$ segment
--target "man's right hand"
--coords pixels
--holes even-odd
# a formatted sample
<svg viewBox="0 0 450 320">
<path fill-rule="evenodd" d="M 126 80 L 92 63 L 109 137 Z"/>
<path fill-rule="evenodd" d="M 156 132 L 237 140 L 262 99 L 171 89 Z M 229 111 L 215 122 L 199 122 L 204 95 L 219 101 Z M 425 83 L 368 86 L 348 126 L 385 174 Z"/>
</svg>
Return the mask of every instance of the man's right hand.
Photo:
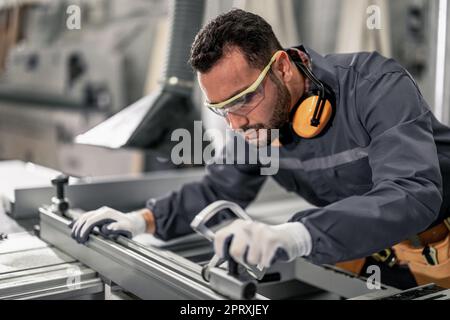
<svg viewBox="0 0 450 320">
<path fill-rule="evenodd" d="M 78 243 L 85 243 L 88 239 L 90 234 L 95 227 L 99 228 L 100 233 L 106 236 L 115 236 L 122 235 L 131 238 L 147 231 L 154 233 L 154 229 L 153 214 L 147 209 L 129 213 L 124 213 L 108 207 L 102 207 L 99 209 L 85 213 L 71 225 L 72 229 L 72 236 Z"/>
</svg>

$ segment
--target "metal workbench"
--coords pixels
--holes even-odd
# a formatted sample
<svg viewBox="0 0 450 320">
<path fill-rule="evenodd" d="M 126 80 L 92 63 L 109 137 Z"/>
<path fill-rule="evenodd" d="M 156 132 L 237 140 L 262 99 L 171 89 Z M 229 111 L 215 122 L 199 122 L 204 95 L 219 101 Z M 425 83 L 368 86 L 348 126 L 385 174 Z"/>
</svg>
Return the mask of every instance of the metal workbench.
<svg viewBox="0 0 450 320">
<path fill-rule="evenodd" d="M 70 236 L 69 220 L 57 215 L 47 208 L 41 208 L 40 213 L 41 227 L 40 234 L 42 239 L 52 244 L 84 264 L 95 270 L 104 278 L 128 292 L 141 299 L 224 299 L 229 298 L 218 293 L 201 276 L 202 267 L 209 261 L 213 254 L 211 244 L 196 235 L 187 236 L 183 239 L 159 247 L 143 245 L 139 242 L 120 237 L 115 241 L 106 239 L 99 235 L 92 235 L 86 245 L 77 244 Z M 385 285 L 376 293 L 368 289 L 365 279 L 360 278 L 331 266 L 316 266 L 303 259 L 298 259 L 291 263 L 280 263 L 271 268 L 265 276 L 274 281 L 265 281 L 258 284 L 258 293 L 255 299 L 278 299 L 282 298 L 311 299 L 332 299 L 351 298 L 367 294 L 380 295 L 392 294 L 400 291 Z"/>
<path fill-rule="evenodd" d="M 31 233 L 10 234 L 7 240 L 0 241 L 0 298 L 17 299 L 55 298 L 60 299 L 110 299 L 114 298 L 141 299 L 225 299 L 229 298 L 204 280 L 201 274 L 203 266 L 208 263 L 213 254 L 212 246 L 206 239 L 194 234 L 167 242 L 158 241 L 150 235 L 139 236 L 131 240 L 121 237 L 115 240 L 107 239 L 99 235 L 92 235 L 86 245 L 78 244 L 71 238 L 69 224 L 71 220 L 52 211 L 50 205 L 39 208 L 39 237 Z M 255 299 L 343 299 L 361 296 L 392 294 L 400 291 L 386 286 L 376 292 L 369 290 L 365 280 L 331 266 L 316 266 L 301 258 L 289 263 L 280 263 L 271 268 L 262 282 L 258 282 Z M 296 195 L 287 193 L 272 181 L 268 181 L 256 200 L 246 211 L 253 219 L 271 224 L 285 222 L 294 212 L 311 207 Z M 135 199 L 137 205 L 144 202 L 144 196 L 161 193 L 161 188 L 174 191 L 183 182 L 199 179 L 202 175 L 197 171 L 180 175 L 174 174 L 163 175 L 159 174 L 147 176 L 133 183 L 132 179 L 124 179 L 124 185 L 138 189 L 142 199 Z M 95 194 L 105 201 L 109 201 L 107 195 L 110 191 L 116 202 L 121 180 L 116 178 L 111 181 L 101 181 L 87 186 L 85 191 L 82 186 L 72 186 L 72 191 L 67 194 L 77 194 L 77 202 L 85 194 Z M 1 214 L 3 220 L 10 222 L 8 230 L 16 231 L 30 230 L 31 223 L 25 228 Z M 49 190 L 40 190 L 38 194 L 48 194 Z M 16 266 L 11 269 L 5 266 Z"/>
</svg>

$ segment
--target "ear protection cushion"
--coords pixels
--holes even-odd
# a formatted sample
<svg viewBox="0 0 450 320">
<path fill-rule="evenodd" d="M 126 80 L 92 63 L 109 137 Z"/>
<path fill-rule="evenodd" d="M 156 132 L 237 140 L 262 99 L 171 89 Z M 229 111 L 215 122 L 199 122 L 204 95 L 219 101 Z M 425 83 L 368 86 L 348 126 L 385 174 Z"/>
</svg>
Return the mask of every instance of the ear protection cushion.
<svg viewBox="0 0 450 320">
<path fill-rule="evenodd" d="M 292 122 L 292 130 L 299 136 L 305 138 L 313 138 L 320 134 L 327 125 L 332 115 L 333 111 L 332 106 L 329 100 L 327 99 L 324 104 L 322 113 L 320 119 L 320 123 L 317 127 L 311 125 L 311 121 L 313 117 L 317 102 L 318 102 L 319 96 L 315 95 L 310 95 L 299 104 L 295 109 L 291 120 Z"/>
</svg>

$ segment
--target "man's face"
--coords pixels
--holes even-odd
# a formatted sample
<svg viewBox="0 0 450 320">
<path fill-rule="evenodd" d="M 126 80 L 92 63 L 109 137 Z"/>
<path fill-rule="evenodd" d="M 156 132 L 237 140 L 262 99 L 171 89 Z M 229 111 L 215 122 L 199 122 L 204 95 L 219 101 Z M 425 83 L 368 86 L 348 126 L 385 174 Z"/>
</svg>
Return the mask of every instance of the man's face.
<svg viewBox="0 0 450 320">
<path fill-rule="evenodd" d="M 266 145 L 271 142 L 270 130 L 259 130 L 262 129 L 280 129 L 289 119 L 289 112 L 291 101 L 291 96 L 285 84 L 277 77 L 273 71 L 269 71 L 262 83 L 264 91 L 264 99 L 246 115 L 235 113 L 228 113 L 226 120 L 231 129 L 236 130 L 242 130 L 246 140 L 250 143 L 261 146 Z M 234 48 L 227 51 L 222 58 L 215 64 L 213 68 L 206 73 L 198 73 L 198 79 L 203 92 L 210 103 L 219 103 L 232 97 L 248 88 L 258 77 L 262 70 L 249 66 L 249 65 L 243 53 L 237 49 Z M 275 68 L 278 61 L 275 61 L 272 66 L 272 70 Z"/>
</svg>

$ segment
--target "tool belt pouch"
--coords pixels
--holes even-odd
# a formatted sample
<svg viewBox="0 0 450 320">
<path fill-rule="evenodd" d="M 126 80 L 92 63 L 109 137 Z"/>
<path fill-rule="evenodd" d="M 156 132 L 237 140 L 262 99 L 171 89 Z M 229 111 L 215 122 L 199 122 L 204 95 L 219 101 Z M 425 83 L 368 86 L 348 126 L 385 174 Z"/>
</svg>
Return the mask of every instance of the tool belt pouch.
<svg viewBox="0 0 450 320">
<path fill-rule="evenodd" d="M 424 247 L 413 247 L 410 241 L 405 241 L 398 244 L 393 247 L 396 256 L 400 264 L 407 264 L 419 285 L 423 285 L 433 283 L 445 288 L 450 288 L 450 234 L 448 233 L 442 240 L 429 243 L 423 243 Z"/>
<path fill-rule="evenodd" d="M 365 263 L 366 259 L 364 258 L 360 259 L 337 263 L 336 266 L 342 269 L 355 274 L 358 275 L 360 275 L 363 267 Z"/>
</svg>

